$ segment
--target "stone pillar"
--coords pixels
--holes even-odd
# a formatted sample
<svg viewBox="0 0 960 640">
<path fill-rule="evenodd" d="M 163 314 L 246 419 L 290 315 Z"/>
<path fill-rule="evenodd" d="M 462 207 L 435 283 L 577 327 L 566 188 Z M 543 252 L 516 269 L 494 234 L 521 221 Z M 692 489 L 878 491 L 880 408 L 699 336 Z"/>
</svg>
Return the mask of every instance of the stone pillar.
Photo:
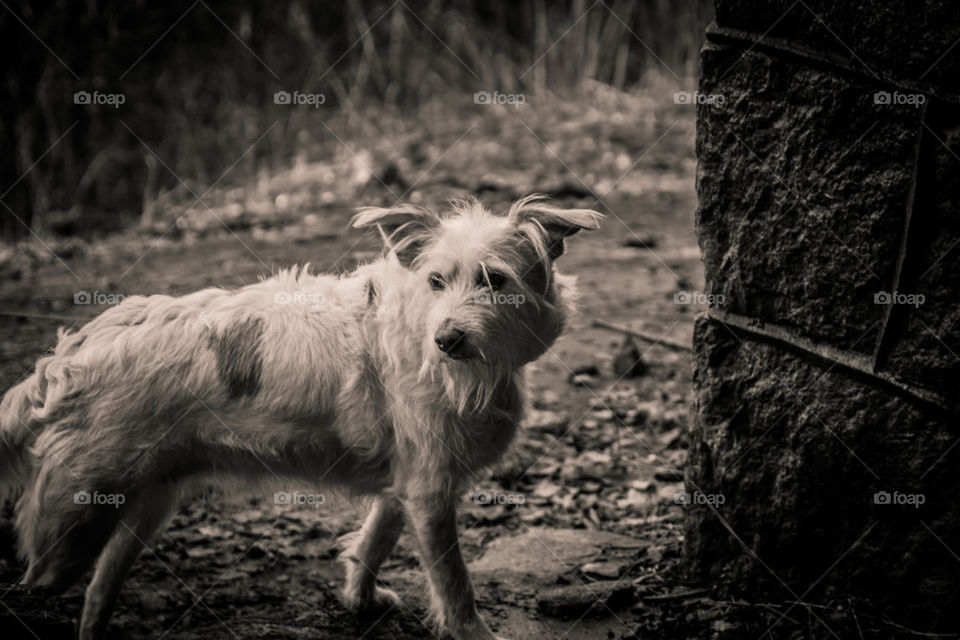
<svg viewBox="0 0 960 640">
<path fill-rule="evenodd" d="M 687 491 L 723 495 L 723 500 L 690 505 L 687 514 L 686 558 L 693 575 L 747 598 L 826 602 L 850 596 L 871 601 L 895 621 L 919 630 L 960 630 L 960 278 L 960 5 L 949 0 L 856 2 L 765 0 L 716 1 L 717 15 L 702 52 L 697 141 L 699 163 L 697 228 L 709 292 L 723 301 L 698 319 L 694 338 L 695 398 Z"/>
</svg>

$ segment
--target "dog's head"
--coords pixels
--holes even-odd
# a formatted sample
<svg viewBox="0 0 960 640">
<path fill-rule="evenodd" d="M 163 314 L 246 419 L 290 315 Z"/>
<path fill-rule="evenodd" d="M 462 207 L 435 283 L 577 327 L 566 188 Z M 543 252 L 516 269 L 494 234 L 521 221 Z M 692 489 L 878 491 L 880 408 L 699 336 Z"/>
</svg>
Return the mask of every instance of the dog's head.
<svg viewBox="0 0 960 640">
<path fill-rule="evenodd" d="M 388 209 L 370 208 L 359 211 L 352 224 L 357 227 L 378 227 L 386 246 L 411 273 L 410 286 L 415 308 L 422 318 L 424 367 L 441 364 L 449 368 L 473 368 L 477 370 L 512 371 L 542 355 L 561 333 L 570 302 L 563 297 L 572 282 L 554 271 L 554 261 L 564 253 L 564 239 L 584 229 L 596 229 L 602 216 L 594 211 L 581 209 L 565 210 L 551 206 L 540 197 L 530 196 L 515 203 L 504 216 L 490 213 L 476 200 L 455 203 L 450 211 L 441 214 L 408 205 Z"/>
</svg>

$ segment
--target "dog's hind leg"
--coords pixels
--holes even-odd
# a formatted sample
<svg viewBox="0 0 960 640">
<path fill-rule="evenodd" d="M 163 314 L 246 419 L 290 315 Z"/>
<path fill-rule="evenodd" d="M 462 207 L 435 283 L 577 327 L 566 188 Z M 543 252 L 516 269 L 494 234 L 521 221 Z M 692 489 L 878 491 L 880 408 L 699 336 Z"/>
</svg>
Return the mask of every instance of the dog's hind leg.
<svg viewBox="0 0 960 640">
<path fill-rule="evenodd" d="M 346 571 L 346 580 L 344 590 L 344 599 L 347 606 L 362 613 L 384 612 L 399 603 L 399 597 L 391 590 L 376 585 L 378 570 L 394 547 L 403 529 L 404 517 L 402 505 L 395 496 L 381 496 L 376 498 L 361 530 L 344 537 L 345 547 L 341 555 Z"/>
<path fill-rule="evenodd" d="M 93 640 L 102 637 L 125 577 L 140 553 L 149 546 L 176 505 L 177 490 L 173 487 L 167 486 L 146 491 L 132 499 L 113 535 L 100 555 L 93 577 L 86 591 L 79 636 L 80 640 Z"/>
</svg>

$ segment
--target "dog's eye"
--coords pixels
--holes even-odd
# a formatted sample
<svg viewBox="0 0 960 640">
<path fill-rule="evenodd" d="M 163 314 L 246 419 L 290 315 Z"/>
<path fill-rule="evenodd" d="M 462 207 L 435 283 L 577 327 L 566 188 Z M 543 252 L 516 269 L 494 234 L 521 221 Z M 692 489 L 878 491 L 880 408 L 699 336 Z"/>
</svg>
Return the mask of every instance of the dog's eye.
<svg viewBox="0 0 960 640">
<path fill-rule="evenodd" d="M 495 290 L 499 290 L 506 282 L 506 276 L 499 272 L 491 271 L 487 271 L 486 276 L 482 270 L 477 275 L 476 284 L 478 287 L 485 288 L 488 286 L 488 278 L 489 280 L 489 285 Z"/>
<path fill-rule="evenodd" d="M 440 274 L 438 273 L 432 273 L 429 278 L 429 284 L 433 290 L 441 290 L 445 288 L 445 284 Z"/>
</svg>

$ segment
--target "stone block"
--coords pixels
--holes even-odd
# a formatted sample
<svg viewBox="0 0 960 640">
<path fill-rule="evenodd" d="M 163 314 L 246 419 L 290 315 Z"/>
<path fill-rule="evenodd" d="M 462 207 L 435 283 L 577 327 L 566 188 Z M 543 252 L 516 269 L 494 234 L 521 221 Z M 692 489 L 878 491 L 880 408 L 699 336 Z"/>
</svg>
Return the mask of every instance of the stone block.
<svg viewBox="0 0 960 640">
<path fill-rule="evenodd" d="M 709 44 L 702 51 L 701 96 L 722 96 L 721 104 L 702 99 L 698 107 L 697 153 L 699 158 L 697 227 L 709 293 L 724 295 L 723 310 L 794 328 L 804 335 L 843 349 L 872 355 L 883 324 L 885 308 L 875 303 L 876 293 L 891 289 L 915 166 L 921 110 L 915 106 L 878 104 L 875 99 L 878 88 L 853 77 L 774 58 L 765 53 Z"/>
</svg>

